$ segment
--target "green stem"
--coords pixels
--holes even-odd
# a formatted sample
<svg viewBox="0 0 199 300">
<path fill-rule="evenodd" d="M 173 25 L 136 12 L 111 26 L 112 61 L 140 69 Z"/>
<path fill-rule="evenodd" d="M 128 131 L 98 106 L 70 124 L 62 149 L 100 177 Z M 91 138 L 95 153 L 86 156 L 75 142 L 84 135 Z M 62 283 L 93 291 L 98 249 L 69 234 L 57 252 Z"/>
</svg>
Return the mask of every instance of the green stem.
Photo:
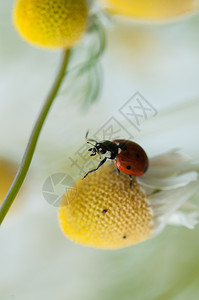
<svg viewBox="0 0 199 300">
<path fill-rule="evenodd" d="M 41 111 L 35 124 L 30 137 L 23 157 L 17 173 L 13 182 L 0 208 L 0 224 L 1 224 L 13 202 L 25 178 L 29 168 L 36 146 L 40 133 L 48 113 L 55 98 L 58 92 L 65 74 L 65 71 L 68 64 L 70 54 L 70 50 L 65 50 L 63 54 L 63 59 L 60 68 L 54 83 L 48 96 Z"/>
</svg>

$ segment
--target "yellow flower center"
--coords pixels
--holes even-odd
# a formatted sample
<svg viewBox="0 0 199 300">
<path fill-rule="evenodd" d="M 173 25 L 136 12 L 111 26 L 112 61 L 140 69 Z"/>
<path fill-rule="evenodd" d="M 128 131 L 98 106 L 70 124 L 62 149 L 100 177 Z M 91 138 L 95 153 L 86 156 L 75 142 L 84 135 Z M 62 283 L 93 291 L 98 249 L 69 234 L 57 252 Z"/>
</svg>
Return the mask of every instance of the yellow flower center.
<svg viewBox="0 0 199 300">
<path fill-rule="evenodd" d="M 97 171 L 89 175 L 83 180 L 78 180 L 76 184 L 72 189 L 68 190 L 65 196 L 63 197 L 59 211 L 59 217 L 60 225 L 64 233 L 71 239 L 81 244 L 91 246 L 103 248 L 118 248 L 128 246 L 147 239 L 152 233 L 152 217 L 151 210 L 148 204 L 146 196 L 141 189 L 134 178 L 131 189 L 129 186 L 129 177 L 122 173 L 119 177 L 114 170 L 115 166 L 108 163 Z"/>
<path fill-rule="evenodd" d="M 181 15 L 191 11 L 196 8 L 196 1 L 194 0 L 138 0 L 100 0 L 106 4 L 109 11 L 113 13 L 120 14 L 128 16 L 137 18 L 156 19 L 165 19 Z"/>
<path fill-rule="evenodd" d="M 14 9 L 14 24 L 17 30 L 23 38 L 32 44 L 48 48 L 69 48 L 78 42 L 85 30 L 88 11 L 86 0 L 17 0 Z"/>
</svg>

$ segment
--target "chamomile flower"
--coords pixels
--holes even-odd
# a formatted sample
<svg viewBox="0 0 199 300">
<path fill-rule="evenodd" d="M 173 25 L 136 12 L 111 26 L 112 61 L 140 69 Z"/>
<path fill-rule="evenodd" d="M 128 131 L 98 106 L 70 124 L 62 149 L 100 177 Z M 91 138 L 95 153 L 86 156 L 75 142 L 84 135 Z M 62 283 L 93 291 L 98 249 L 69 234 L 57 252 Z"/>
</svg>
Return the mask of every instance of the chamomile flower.
<svg viewBox="0 0 199 300">
<path fill-rule="evenodd" d="M 1 156 L 0 159 L 0 204 L 2 203 L 11 185 L 18 170 L 18 168 L 17 164 L 13 161 L 3 156 Z M 16 213 L 17 212 L 19 208 L 21 208 L 23 203 L 24 197 L 24 191 L 25 189 L 23 188 L 18 195 L 16 200 L 10 210 L 11 214 L 12 212 Z"/>
<path fill-rule="evenodd" d="M 85 180 L 78 180 L 75 186 L 66 193 L 62 200 L 59 212 L 59 220 L 61 228 L 64 233 L 68 237 L 76 242 L 84 245 L 108 249 L 115 249 L 132 245 L 145 240 L 156 235 L 168 224 L 182 225 L 192 229 L 197 222 L 199 209 L 192 204 L 187 202 L 196 191 L 198 187 L 198 165 L 194 165 L 188 156 L 181 154 L 179 150 L 172 151 L 150 159 L 150 166 L 148 172 L 144 175 L 140 177 L 135 177 L 131 189 L 129 186 L 129 179 L 127 175 L 123 174 L 118 175 L 114 170 L 115 166 L 112 164 L 107 164 L 88 176 Z"/>
<path fill-rule="evenodd" d="M 11 185 L 14 178 L 16 171 L 17 173 L 17 168 L 15 164 L 7 159 L 6 159 L 2 157 L 0 159 L 0 204 L 1 204 Z"/>
<path fill-rule="evenodd" d="M 34 45 L 47 48 L 70 48 L 79 41 L 85 30 L 86 26 L 88 11 L 86 0 L 46 0 L 17 0 L 15 5 L 13 18 L 15 27 L 19 33 L 25 40 Z"/>
<path fill-rule="evenodd" d="M 151 1 L 145 0 L 101 0 L 110 12 L 114 14 L 118 14 L 126 16 L 140 19 L 144 19 L 157 20 L 167 19 L 185 14 L 190 12 L 198 8 L 198 1 L 192 0 L 149 0 Z"/>
</svg>

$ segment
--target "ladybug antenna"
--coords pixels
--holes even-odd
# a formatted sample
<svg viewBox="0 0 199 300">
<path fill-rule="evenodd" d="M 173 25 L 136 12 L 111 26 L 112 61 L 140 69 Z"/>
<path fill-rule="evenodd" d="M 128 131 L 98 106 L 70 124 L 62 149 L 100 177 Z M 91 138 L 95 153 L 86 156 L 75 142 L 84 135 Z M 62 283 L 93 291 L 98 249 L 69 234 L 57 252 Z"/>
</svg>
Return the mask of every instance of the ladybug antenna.
<svg viewBox="0 0 199 300">
<path fill-rule="evenodd" d="M 85 138 L 88 144 L 90 144 L 95 147 L 95 145 L 90 142 L 93 142 L 97 143 L 97 141 L 93 139 L 88 139 L 88 137 L 89 129 L 86 133 Z"/>
</svg>

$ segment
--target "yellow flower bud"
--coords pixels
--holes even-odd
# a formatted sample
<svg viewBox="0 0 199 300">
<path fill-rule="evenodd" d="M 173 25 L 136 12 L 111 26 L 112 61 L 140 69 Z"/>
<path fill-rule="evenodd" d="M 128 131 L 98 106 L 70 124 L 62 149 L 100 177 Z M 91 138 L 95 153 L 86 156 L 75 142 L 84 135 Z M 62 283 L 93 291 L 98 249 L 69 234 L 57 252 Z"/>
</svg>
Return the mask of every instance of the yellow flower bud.
<svg viewBox="0 0 199 300">
<path fill-rule="evenodd" d="M 196 9 L 197 1 L 193 0 L 137 0 L 101 0 L 105 5 L 110 12 L 114 14 L 119 14 L 135 18 L 142 19 L 155 19 L 157 20 L 166 19 L 182 15 Z"/>
<path fill-rule="evenodd" d="M 0 204 L 2 203 L 9 189 L 12 184 L 16 174 L 18 170 L 18 167 L 16 163 L 2 157 L 0 159 Z M 18 212 L 21 207 L 23 206 L 24 202 L 24 196 L 23 198 L 24 192 L 24 187 L 22 187 L 17 196 L 16 199 L 12 205 L 8 215 L 8 217 L 10 213 L 14 213 Z"/>
<path fill-rule="evenodd" d="M 0 158 L 0 204 L 1 204 L 9 189 L 11 185 L 17 171 L 17 170 L 16 166 L 12 164 L 12 163 L 7 160 L 3 159 Z"/>
<path fill-rule="evenodd" d="M 129 186 L 129 177 L 125 174 L 118 175 L 114 170 L 116 166 L 107 163 L 96 172 L 90 174 L 83 180 L 78 180 L 75 186 L 66 193 L 62 200 L 59 212 L 59 217 L 60 225 L 64 233 L 71 239 L 81 244 L 96 247 L 113 249 L 128 246 L 144 240 L 152 235 L 152 214 L 146 196 L 141 189 L 139 184 L 134 179 L 131 189 Z"/>
<path fill-rule="evenodd" d="M 58 48 L 70 48 L 79 41 L 84 31 L 85 31 L 88 11 L 86 0 L 17 0 L 14 9 L 14 15 L 13 17 L 15 26 L 20 35 L 27 41 L 34 45 L 42 47 L 55 49 Z"/>
<path fill-rule="evenodd" d="M 18 169 L 16 164 L 4 158 L 0 158 L 0 204 L 2 203 L 13 181 Z M 18 201 L 20 204 L 20 202 L 18 198 L 13 204 L 11 211 L 12 211 L 13 206 L 15 209 L 18 208 Z"/>
</svg>

